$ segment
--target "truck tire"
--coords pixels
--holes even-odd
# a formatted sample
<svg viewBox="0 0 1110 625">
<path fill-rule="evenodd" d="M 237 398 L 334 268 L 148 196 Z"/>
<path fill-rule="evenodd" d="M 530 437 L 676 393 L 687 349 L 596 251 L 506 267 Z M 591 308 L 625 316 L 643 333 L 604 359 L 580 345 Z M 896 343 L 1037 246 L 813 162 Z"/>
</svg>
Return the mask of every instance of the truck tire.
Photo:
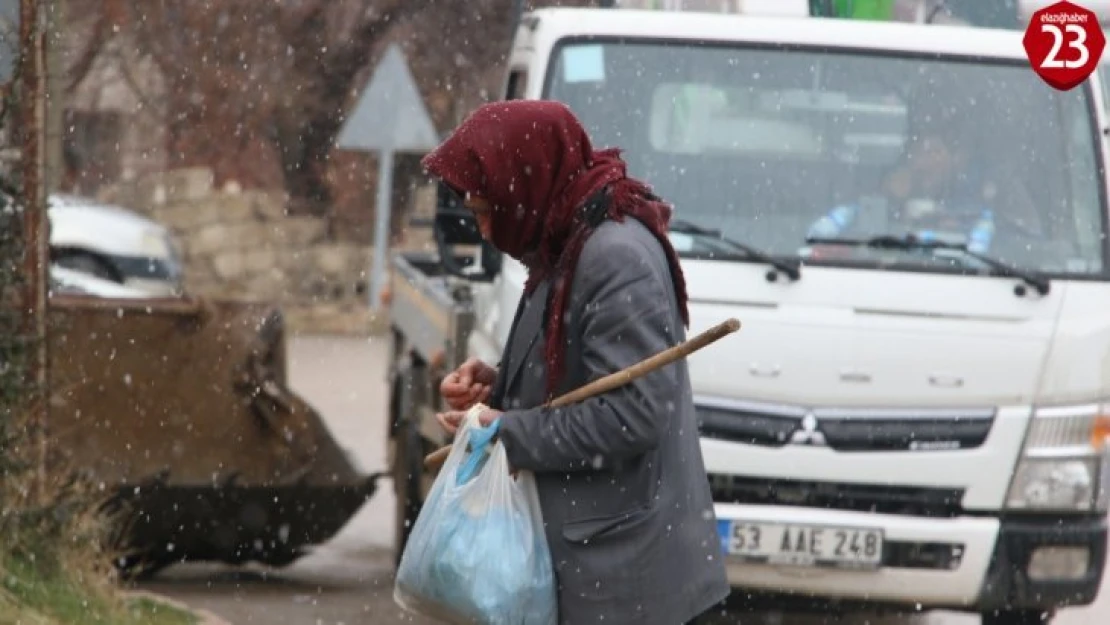
<svg viewBox="0 0 1110 625">
<path fill-rule="evenodd" d="M 417 424 L 411 419 L 415 409 L 416 386 L 419 382 L 419 373 L 409 368 L 396 377 L 394 392 L 397 396 L 394 437 L 395 452 L 392 470 L 396 500 L 395 513 L 394 567 L 398 566 L 413 525 L 423 504 L 421 489 L 423 473 L 423 444 Z"/>
<path fill-rule="evenodd" d="M 387 436 L 387 440 L 392 440 L 396 433 L 398 425 L 403 414 L 399 404 L 404 399 L 399 391 L 398 381 L 402 372 L 400 357 L 404 354 L 404 339 L 402 335 L 397 329 L 393 327 L 390 360 L 391 365 L 387 374 L 387 382 L 391 390 L 389 402 L 389 420 Z"/>
<path fill-rule="evenodd" d="M 1052 621 L 1054 615 L 1052 611 L 1032 610 L 999 610 L 997 611 L 982 613 L 981 620 L 982 625 L 1046 625 Z"/>
</svg>

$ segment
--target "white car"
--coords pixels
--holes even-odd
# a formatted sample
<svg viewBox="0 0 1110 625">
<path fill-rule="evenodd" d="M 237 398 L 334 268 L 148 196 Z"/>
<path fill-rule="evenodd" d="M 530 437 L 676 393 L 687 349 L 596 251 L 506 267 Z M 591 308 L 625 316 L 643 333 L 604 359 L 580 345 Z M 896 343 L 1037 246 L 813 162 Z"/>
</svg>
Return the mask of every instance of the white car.
<svg viewBox="0 0 1110 625">
<path fill-rule="evenodd" d="M 182 293 L 182 268 L 176 246 L 168 229 L 164 226 L 128 209 L 81 197 L 54 193 L 48 201 L 52 274 L 60 268 L 78 272 L 125 287 L 132 291 L 150 296 L 176 296 Z"/>
<path fill-rule="evenodd" d="M 139 299 L 152 297 L 150 293 L 144 290 L 126 286 L 114 281 L 101 278 L 83 271 L 68 268 L 52 264 L 50 268 L 50 285 L 48 291 L 48 295 L 63 294 L 88 295 L 105 298 Z"/>
</svg>

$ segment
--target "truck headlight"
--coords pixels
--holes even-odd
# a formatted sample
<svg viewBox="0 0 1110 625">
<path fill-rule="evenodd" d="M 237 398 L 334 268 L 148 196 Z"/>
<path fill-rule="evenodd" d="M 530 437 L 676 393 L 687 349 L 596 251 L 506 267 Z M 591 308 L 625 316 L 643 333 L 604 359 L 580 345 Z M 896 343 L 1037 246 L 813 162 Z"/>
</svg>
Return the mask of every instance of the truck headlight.
<svg viewBox="0 0 1110 625">
<path fill-rule="evenodd" d="M 1107 454 L 1110 449 L 1110 404 L 1086 404 L 1082 405 L 1045 407 L 1035 409 L 1005 503 L 1008 509 L 1041 512 L 1105 512 L 1110 501 L 1110 465 Z"/>
</svg>

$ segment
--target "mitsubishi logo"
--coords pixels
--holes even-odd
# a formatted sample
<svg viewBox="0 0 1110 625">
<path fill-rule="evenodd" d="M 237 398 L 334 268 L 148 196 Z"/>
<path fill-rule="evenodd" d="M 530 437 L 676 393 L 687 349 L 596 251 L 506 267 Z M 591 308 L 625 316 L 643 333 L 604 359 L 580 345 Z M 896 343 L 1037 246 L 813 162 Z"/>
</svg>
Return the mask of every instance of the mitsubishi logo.
<svg viewBox="0 0 1110 625">
<path fill-rule="evenodd" d="M 826 440 L 824 434 L 818 430 L 818 423 L 814 413 L 807 413 L 803 418 L 800 425 L 800 429 L 793 432 L 789 443 L 797 445 L 826 446 Z"/>
</svg>

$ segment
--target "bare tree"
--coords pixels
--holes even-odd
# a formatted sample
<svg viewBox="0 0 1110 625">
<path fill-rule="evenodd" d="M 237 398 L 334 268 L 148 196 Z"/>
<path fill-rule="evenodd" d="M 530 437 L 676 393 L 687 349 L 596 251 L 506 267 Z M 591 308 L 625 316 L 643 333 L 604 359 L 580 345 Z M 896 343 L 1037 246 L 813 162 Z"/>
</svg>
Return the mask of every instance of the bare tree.
<svg viewBox="0 0 1110 625">
<path fill-rule="evenodd" d="M 129 36 L 142 55 L 154 61 L 167 86 L 163 105 L 168 133 L 167 146 L 171 166 L 208 165 L 221 179 L 235 179 L 248 186 L 268 186 L 277 182 L 289 192 L 292 210 L 318 214 L 325 211 L 332 197 L 325 176 L 335 139 L 351 100 L 356 78 L 369 63 L 392 25 L 420 11 L 427 3 L 404 0 L 298 0 L 246 4 L 229 0 L 200 3 L 177 0 L 72 0 L 70 11 L 89 34 L 79 43 L 70 72 L 70 86 L 80 84 L 113 37 Z"/>
<path fill-rule="evenodd" d="M 491 96 L 499 86 L 511 33 L 510 19 L 514 0 L 276 0 L 249 3 L 231 0 L 68 0 L 73 51 L 69 78 L 72 89 L 81 83 L 115 37 L 127 37 L 141 57 L 151 59 L 164 79 L 165 94 L 158 106 L 167 126 L 167 149 L 170 167 L 201 165 L 212 167 L 219 181 L 234 179 L 244 186 L 283 187 L 289 196 L 291 212 L 322 215 L 331 210 L 335 197 L 332 169 L 335 139 L 350 108 L 388 41 L 401 42 L 436 122 L 442 130 L 451 127 L 466 109 Z M 584 1 L 532 2 L 527 5 L 590 4 Z"/>
</svg>

